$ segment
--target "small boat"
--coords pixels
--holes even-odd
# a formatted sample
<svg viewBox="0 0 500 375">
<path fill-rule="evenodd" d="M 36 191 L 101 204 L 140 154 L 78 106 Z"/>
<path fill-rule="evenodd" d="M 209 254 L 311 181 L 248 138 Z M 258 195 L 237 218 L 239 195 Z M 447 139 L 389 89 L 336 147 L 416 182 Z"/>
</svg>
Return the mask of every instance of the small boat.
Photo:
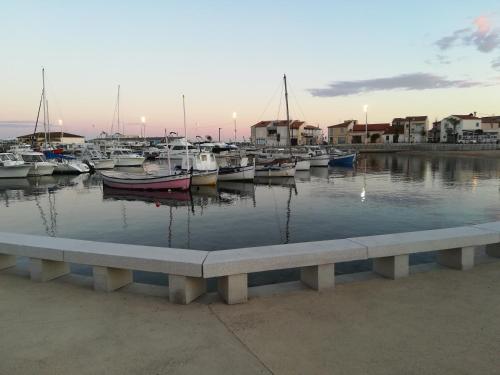
<svg viewBox="0 0 500 375">
<path fill-rule="evenodd" d="M 310 166 L 313 167 L 328 167 L 330 159 L 330 155 L 327 154 L 327 152 L 318 146 L 309 146 L 308 149 L 308 153 L 310 157 Z"/>
<path fill-rule="evenodd" d="M 186 190 L 190 188 L 191 182 L 191 174 L 187 173 L 173 173 L 169 171 L 154 171 L 142 173 L 134 173 L 114 171 L 101 172 L 103 181 L 103 185 L 113 188 L 118 189 L 143 190 Z"/>
<path fill-rule="evenodd" d="M 86 149 L 82 154 L 81 158 L 83 163 L 87 164 L 90 168 L 91 164 L 95 170 L 113 169 L 115 166 L 115 161 L 112 159 L 106 158 L 100 151 L 91 149 Z"/>
<path fill-rule="evenodd" d="M 86 164 L 78 160 L 72 156 L 61 154 L 55 154 L 50 151 L 46 151 L 45 154 L 47 157 L 55 167 L 52 173 L 59 174 L 74 174 L 89 173 L 91 168 Z"/>
<path fill-rule="evenodd" d="M 135 154 L 130 149 L 122 148 L 116 148 L 109 151 L 109 158 L 115 162 L 115 167 L 127 167 L 142 166 L 145 160 L 145 157 Z"/>
<path fill-rule="evenodd" d="M 280 160 L 273 160 L 273 161 L 261 164 L 256 164 L 255 169 L 255 177 L 294 177 L 296 169 L 295 163 L 290 160 L 286 159 Z"/>
<path fill-rule="evenodd" d="M 25 151 L 21 153 L 20 152 L 20 156 L 25 163 L 31 167 L 28 176 L 43 176 L 52 175 L 56 167 L 54 163 L 48 162 L 44 154 L 40 152 L 30 151 Z"/>
<path fill-rule="evenodd" d="M 222 155 L 216 158 L 219 164 L 218 181 L 238 181 L 253 180 L 255 175 L 255 162 L 249 165 L 249 161 L 248 157 L 231 156 L 231 155 L 226 156 Z"/>
<path fill-rule="evenodd" d="M 345 152 L 338 150 L 334 150 L 331 155 L 329 163 L 330 166 L 337 166 L 352 167 L 355 163 L 357 159 L 357 153 L 355 152 Z"/>
<path fill-rule="evenodd" d="M 189 154 L 188 158 L 189 162 L 187 164 L 185 155 L 182 164 L 182 171 L 186 172 L 190 170 L 192 174 L 192 178 L 191 183 L 193 186 L 210 185 L 216 185 L 217 181 L 218 173 L 218 166 L 215 157 L 212 153 L 208 152 L 200 152 L 197 154 Z"/>
<path fill-rule="evenodd" d="M 0 153 L 0 178 L 22 178 L 27 177 L 30 170 L 31 166 L 24 163 L 24 161 L 17 160 L 13 153 Z"/>
<path fill-rule="evenodd" d="M 309 159 L 304 158 L 300 157 L 294 157 L 296 160 L 296 171 L 309 171 L 311 166 L 311 160 Z"/>
</svg>

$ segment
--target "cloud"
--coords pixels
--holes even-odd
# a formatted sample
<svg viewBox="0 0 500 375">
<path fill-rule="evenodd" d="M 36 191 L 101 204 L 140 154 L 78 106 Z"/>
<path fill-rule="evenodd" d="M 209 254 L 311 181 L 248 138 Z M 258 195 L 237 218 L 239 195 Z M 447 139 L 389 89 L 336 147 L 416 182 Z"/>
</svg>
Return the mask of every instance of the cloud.
<svg viewBox="0 0 500 375">
<path fill-rule="evenodd" d="M 476 18 L 473 22 L 475 26 L 475 29 L 471 28 L 465 28 L 454 31 L 451 35 L 443 37 L 435 42 L 440 50 L 445 51 L 457 46 L 457 45 L 468 46 L 472 46 L 482 53 L 489 53 L 500 47 L 500 29 L 492 27 L 491 21 L 489 17 L 484 15 Z"/>
<path fill-rule="evenodd" d="M 0 128 L 34 128 L 35 122 L 31 121 L 22 121 L 14 120 L 12 121 L 0 121 Z M 40 122 L 39 125 L 40 127 Z"/>
<path fill-rule="evenodd" d="M 392 77 L 379 78 L 364 80 L 342 81 L 336 81 L 331 83 L 325 88 L 314 88 L 308 90 L 312 95 L 318 97 L 333 97 L 346 96 L 375 91 L 402 90 L 422 90 L 452 88 L 466 88 L 480 86 L 486 86 L 487 84 L 483 82 L 478 82 L 470 80 L 449 80 L 444 77 L 427 73 L 413 73 L 411 74 L 405 74 Z"/>
<path fill-rule="evenodd" d="M 500 57 L 495 59 L 494 59 L 491 64 L 492 68 L 496 70 L 500 71 Z"/>
</svg>

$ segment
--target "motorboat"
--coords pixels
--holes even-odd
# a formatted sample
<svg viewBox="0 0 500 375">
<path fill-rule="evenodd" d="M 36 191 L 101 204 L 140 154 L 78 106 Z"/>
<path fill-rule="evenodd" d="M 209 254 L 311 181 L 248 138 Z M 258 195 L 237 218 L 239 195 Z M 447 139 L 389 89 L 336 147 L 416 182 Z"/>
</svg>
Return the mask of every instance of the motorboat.
<svg viewBox="0 0 500 375">
<path fill-rule="evenodd" d="M 306 148 L 310 157 L 310 166 L 313 167 L 328 167 L 330 159 L 330 155 L 323 149 L 318 146 L 310 146 Z"/>
<path fill-rule="evenodd" d="M 250 163 L 247 156 L 242 157 L 234 155 L 218 155 L 216 158 L 219 165 L 218 178 L 219 181 L 238 181 L 253 180 L 255 175 L 255 162 Z"/>
<path fill-rule="evenodd" d="M 198 152 L 200 153 L 188 155 L 187 160 L 185 154 L 182 160 L 181 170 L 186 171 L 192 171 L 192 185 L 196 186 L 203 185 L 216 185 L 218 176 L 218 165 L 214 154 L 207 152 Z"/>
<path fill-rule="evenodd" d="M 115 166 L 115 161 L 104 156 L 100 151 L 92 149 L 87 149 L 82 152 L 81 158 L 82 162 L 88 165 L 93 165 L 93 168 L 96 170 L 113 169 Z"/>
<path fill-rule="evenodd" d="M 159 153 L 158 159 L 169 159 L 173 169 L 174 168 L 182 168 L 183 159 L 185 158 L 186 154 L 191 155 L 196 155 L 200 153 L 200 149 L 199 149 L 186 140 L 186 139 L 182 137 L 180 138 L 176 138 L 170 143 L 166 147 L 166 148 Z"/>
<path fill-rule="evenodd" d="M 18 155 L 27 165 L 31 166 L 28 175 L 29 176 L 43 176 L 52 175 L 55 169 L 56 165 L 53 163 L 48 161 L 43 153 L 39 152 L 31 151 L 23 151 Z"/>
<path fill-rule="evenodd" d="M 132 150 L 125 148 L 114 148 L 109 151 L 109 158 L 115 162 L 115 167 L 127 167 L 142 166 L 145 160 L 145 157 L 136 154 L 132 152 Z"/>
<path fill-rule="evenodd" d="M 101 172 L 103 183 L 103 185 L 113 188 L 118 189 L 143 190 L 189 190 L 191 183 L 191 173 L 164 171 L 160 170 L 158 171 L 150 171 L 142 173 L 135 173 L 115 171 L 109 171 Z"/>
<path fill-rule="evenodd" d="M 10 153 L 0 153 L 0 178 L 22 178 L 27 177 L 30 170 L 31 166 L 20 160 L 17 160 L 14 154 Z"/>
<path fill-rule="evenodd" d="M 88 173 L 91 171 L 92 165 L 89 165 L 76 159 L 65 156 L 57 159 L 52 159 L 55 165 L 54 174 L 77 174 Z"/>
<path fill-rule="evenodd" d="M 305 150 L 297 148 L 288 150 L 281 148 L 265 149 L 261 151 L 263 152 L 258 154 L 259 161 L 270 161 L 275 159 L 279 159 L 292 158 L 295 163 L 295 167 L 296 171 L 306 171 L 310 170 L 311 164 L 311 157 Z"/>
</svg>

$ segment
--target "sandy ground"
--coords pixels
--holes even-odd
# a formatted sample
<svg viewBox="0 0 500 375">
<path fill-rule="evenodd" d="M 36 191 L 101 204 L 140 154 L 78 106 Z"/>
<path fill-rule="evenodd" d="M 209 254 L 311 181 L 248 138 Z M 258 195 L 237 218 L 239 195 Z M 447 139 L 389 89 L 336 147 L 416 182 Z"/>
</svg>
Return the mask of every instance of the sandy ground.
<svg viewBox="0 0 500 375">
<path fill-rule="evenodd" d="M 372 277 L 337 285 L 334 290 L 319 293 L 309 290 L 296 290 L 275 296 L 267 290 L 268 297 L 253 297 L 247 304 L 232 306 L 223 305 L 214 295 L 187 306 L 169 304 L 165 297 L 165 288 L 135 284 L 121 291 L 107 294 L 92 291 L 89 278 L 72 275 L 47 283 L 32 283 L 25 273 L 14 268 L 0 272 L 0 374 L 338 374 L 500 374 L 500 261 L 478 265 L 473 270 L 464 272 L 437 268 L 395 281 Z"/>
</svg>

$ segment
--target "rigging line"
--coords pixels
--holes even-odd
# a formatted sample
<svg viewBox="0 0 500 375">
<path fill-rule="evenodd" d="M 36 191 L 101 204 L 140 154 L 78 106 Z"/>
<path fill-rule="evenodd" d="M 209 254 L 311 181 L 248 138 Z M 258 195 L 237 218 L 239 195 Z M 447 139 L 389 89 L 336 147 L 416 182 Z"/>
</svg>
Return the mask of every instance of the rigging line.
<svg viewBox="0 0 500 375">
<path fill-rule="evenodd" d="M 272 192 L 274 205 L 275 216 L 278 226 L 279 234 L 280 238 L 280 242 L 283 242 L 283 236 L 281 228 L 280 216 L 278 212 L 278 210 L 276 198 L 274 190 L 272 186 L 269 186 Z"/>
<path fill-rule="evenodd" d="M 276 88 L 272 96 L 266 106 L 264 110 L 259 117 L 259 121 L 261 121 L 265 113 L 266 113 L 275 97 L 277 93 L 282 86 L 281 79 L 280 82 L 278 86 Z"/>
<path fill-rule="evenodd" d="M 48 80 L 47 79 L 46 84 L 50 90 L 51 94 L 51 100 L 52 98 L 51 106 L 54 110 L 54 101 L 55 103 L 55 108 L 56 112 L 59 116 L 59 118 L 64 119 L 59 100 L 58 99 L 56 92 L 53 87 L 50 81 Z"/>
<path fill-rule="evenodd" d="M 279 115 L 280 117 L 281 110 L 283 99 L 283 95 L 284 87 L 282 87 L 278 109 L 278 114 L 277 112 L 276 120 L 279 120 Z"/>
<path fill-rule="evenodd" d="M 296 95 L 295 94 L 295 93 L 292 86 L 291 86 L 289 82 L 288 85 L 292 94 L 293 97 L 296 105 L 300 112 L 303 117 L 303 121 L 306 121 L 306 116 L 300 105 Z"/>
</svg>

